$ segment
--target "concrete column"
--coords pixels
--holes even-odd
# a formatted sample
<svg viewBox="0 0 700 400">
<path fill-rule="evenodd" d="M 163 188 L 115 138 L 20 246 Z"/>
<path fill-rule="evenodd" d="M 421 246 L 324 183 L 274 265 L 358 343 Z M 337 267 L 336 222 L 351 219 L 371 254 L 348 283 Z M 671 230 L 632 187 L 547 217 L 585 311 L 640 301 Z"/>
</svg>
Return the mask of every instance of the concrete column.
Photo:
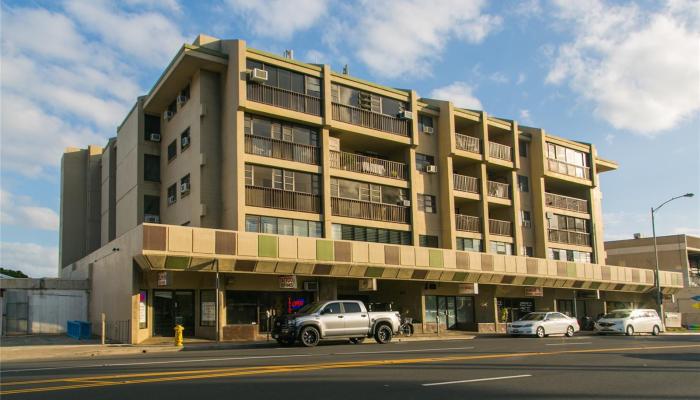
<svg viewBox="0 0 700 400">
<path fill-rule="evenodd" d="M 513 170 L 510 177 L 512 194 L 512 223 L 514 239 L 513 255 L 524 255 L 523 246 L 523 236 L 521 218 L 520 193 L 518 185 L 518 178 L 517 171 Z"/>
<path fill-rule="evenodd" d="M 453 161 L 452 157 L 455 147 L 455 140 L 454 136 L 455 130 L 453 106 L 450 102 L 440 102 L 440 114 L 438 118 L 437 128 L 438 150 L 438 175 L 440 191 L 438 198 L 441 225 L 442 247 L 449 249 L 456 249 L 456 224 L 454 216 L 455 203 L 453 193 Z"/>
</svg>

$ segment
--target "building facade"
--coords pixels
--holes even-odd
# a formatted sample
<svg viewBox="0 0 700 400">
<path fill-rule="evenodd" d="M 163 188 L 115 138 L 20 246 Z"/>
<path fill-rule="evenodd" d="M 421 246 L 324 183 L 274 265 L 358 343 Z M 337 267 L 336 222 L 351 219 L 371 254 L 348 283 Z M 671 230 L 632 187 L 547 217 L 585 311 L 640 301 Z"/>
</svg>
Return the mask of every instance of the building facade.
<svg viewBox="0 0 700 400">
<path fill-rule="evenodd" d="M 700 237 L 682 234 L 657 237 L 657 245 L 660 271 L 671 271 L 681 274 L 684 288 L 672 296 L 663 296 L 664 311 L 681 313 L 681 322 L 683 326 L 700 328 Z M 607 263 L 620 266 L 634 265 L 655 271 L 656 261 L 654 250 L 653 238 L 639 238 L 604 242 L 607 255 Z"/>
<path fill-rule="evenodd" d="M 186 334 L 212 338 L 252 337 L 267 330 L 268 315 L 288 312 L 313 299 L 353 298 L 372 303 L 387 303 L 414 318 L 419 330 L 456 329 L 491 331 L 502 329 L 501 323 L 530 310 L 555 310 L 592 317 L 619 303 L 647 304 L 654 277 L 637 268 L 605 266 L 599 173 L 617 169 L 617 164 L 599 157 L 593 145 L 569 140 L 479 111 L 460 109 L 448 101 L 418 98 L 415 91 L 390 88 L 331 71 L 330 66 L 310 64 L 252 49 L 240 40 L 222 40 L 200 35 L 192 45 L 184 45 L 149 93 L 138 100 L 102 153 L 101 163 L 68 167 L 64 155 L 62 184 L 65 188 L 88 173 L 101 176 L 100 248 L 75 262 L 72 257 L 60 263 L 61 277 L 90 276 L 94 286 L 91 311 L 131 322 L 132 342 L 171 333 L 175 320 L 185 323 Z M 68 229 L 83 224 L 72 204 L 66 196 L 62 200 L 62 222 Z M 682 283 L 679 274 L 667 272 L 660 278 L 666 292 L 674 292 Z M 81 251 L 63 237 L 60 245 L 73 253 Z"/>
</svg>

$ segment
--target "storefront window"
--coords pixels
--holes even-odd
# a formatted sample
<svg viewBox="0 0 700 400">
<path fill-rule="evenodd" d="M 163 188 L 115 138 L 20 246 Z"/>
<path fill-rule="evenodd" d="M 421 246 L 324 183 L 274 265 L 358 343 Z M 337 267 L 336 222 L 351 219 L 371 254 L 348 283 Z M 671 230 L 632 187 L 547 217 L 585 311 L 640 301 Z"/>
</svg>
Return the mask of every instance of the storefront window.
<svg viewBox="0 0 700 400">
<path fill-rule="evenodd" d="M 200 326 L 208 326 L 213 327 L 216 323 L 216 290 L 200 290 Z"/>
<path fill-rule="evenodd" d="M 467 296 L 425 296 L 425 322 L 430 323 L 437 323 L 437 317 L 440 316 L 440 324 L 448 329 L 454 329 L 463 330 L 474 329 L 474 301 L 473 297 Z"/>
<path fill-rule="evenodd" d="M 499 322 L 503 323 L 517 320 L 528 313 L 535 311 L 534 299 L 510 298 L 497 298 L 497 307 Z"/>
<path fill-rule="evenodd" d="M 275 318 L 279 316 L 295 312 L 306 304 L 310 303 L 313 297 L 311 293 L 307 292 L 254 292 L 226 291 L 226 306 L 227 324 L 231 325 L 242 324 L 250 324 L 259 325 L 259 332 L 267 332 Z"/>
</svg>

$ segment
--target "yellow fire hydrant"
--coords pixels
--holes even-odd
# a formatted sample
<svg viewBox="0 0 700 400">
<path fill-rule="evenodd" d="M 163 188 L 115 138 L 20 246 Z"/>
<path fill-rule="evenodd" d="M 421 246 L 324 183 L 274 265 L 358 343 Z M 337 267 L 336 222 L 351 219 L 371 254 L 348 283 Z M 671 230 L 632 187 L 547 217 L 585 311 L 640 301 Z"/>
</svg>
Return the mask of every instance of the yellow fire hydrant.
<svg viewBox="0 0 700 400">
<path fill-rule="evenodd" d="M 184 329 L 183 326 L 178 324 L 174 327 L 175 335 L 174 337 L 175 341 L 175 346 L 179 347 L 183 346 L 183 333 Z"/>
</svg>

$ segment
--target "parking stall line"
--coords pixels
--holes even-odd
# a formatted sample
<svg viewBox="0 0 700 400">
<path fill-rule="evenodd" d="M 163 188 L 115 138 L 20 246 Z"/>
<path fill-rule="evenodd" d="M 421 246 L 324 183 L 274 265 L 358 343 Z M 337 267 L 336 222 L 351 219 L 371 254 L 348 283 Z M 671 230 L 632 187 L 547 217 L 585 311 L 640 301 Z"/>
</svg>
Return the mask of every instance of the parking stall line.
<svg viewBox="0 0 700 400">
<path fill-rule="evenodd" d="M 446 385 L 466 383 L 480 382 L 489 381 L 509 379 L 523 378 L 533 376 L 528 374 L 523 375 L 505 376 L 497 377 L 483 378 L 467 380 L 451 381 L 443 382 L 431 383 L 421 384 L 425 387 Z"/>
</svg>

